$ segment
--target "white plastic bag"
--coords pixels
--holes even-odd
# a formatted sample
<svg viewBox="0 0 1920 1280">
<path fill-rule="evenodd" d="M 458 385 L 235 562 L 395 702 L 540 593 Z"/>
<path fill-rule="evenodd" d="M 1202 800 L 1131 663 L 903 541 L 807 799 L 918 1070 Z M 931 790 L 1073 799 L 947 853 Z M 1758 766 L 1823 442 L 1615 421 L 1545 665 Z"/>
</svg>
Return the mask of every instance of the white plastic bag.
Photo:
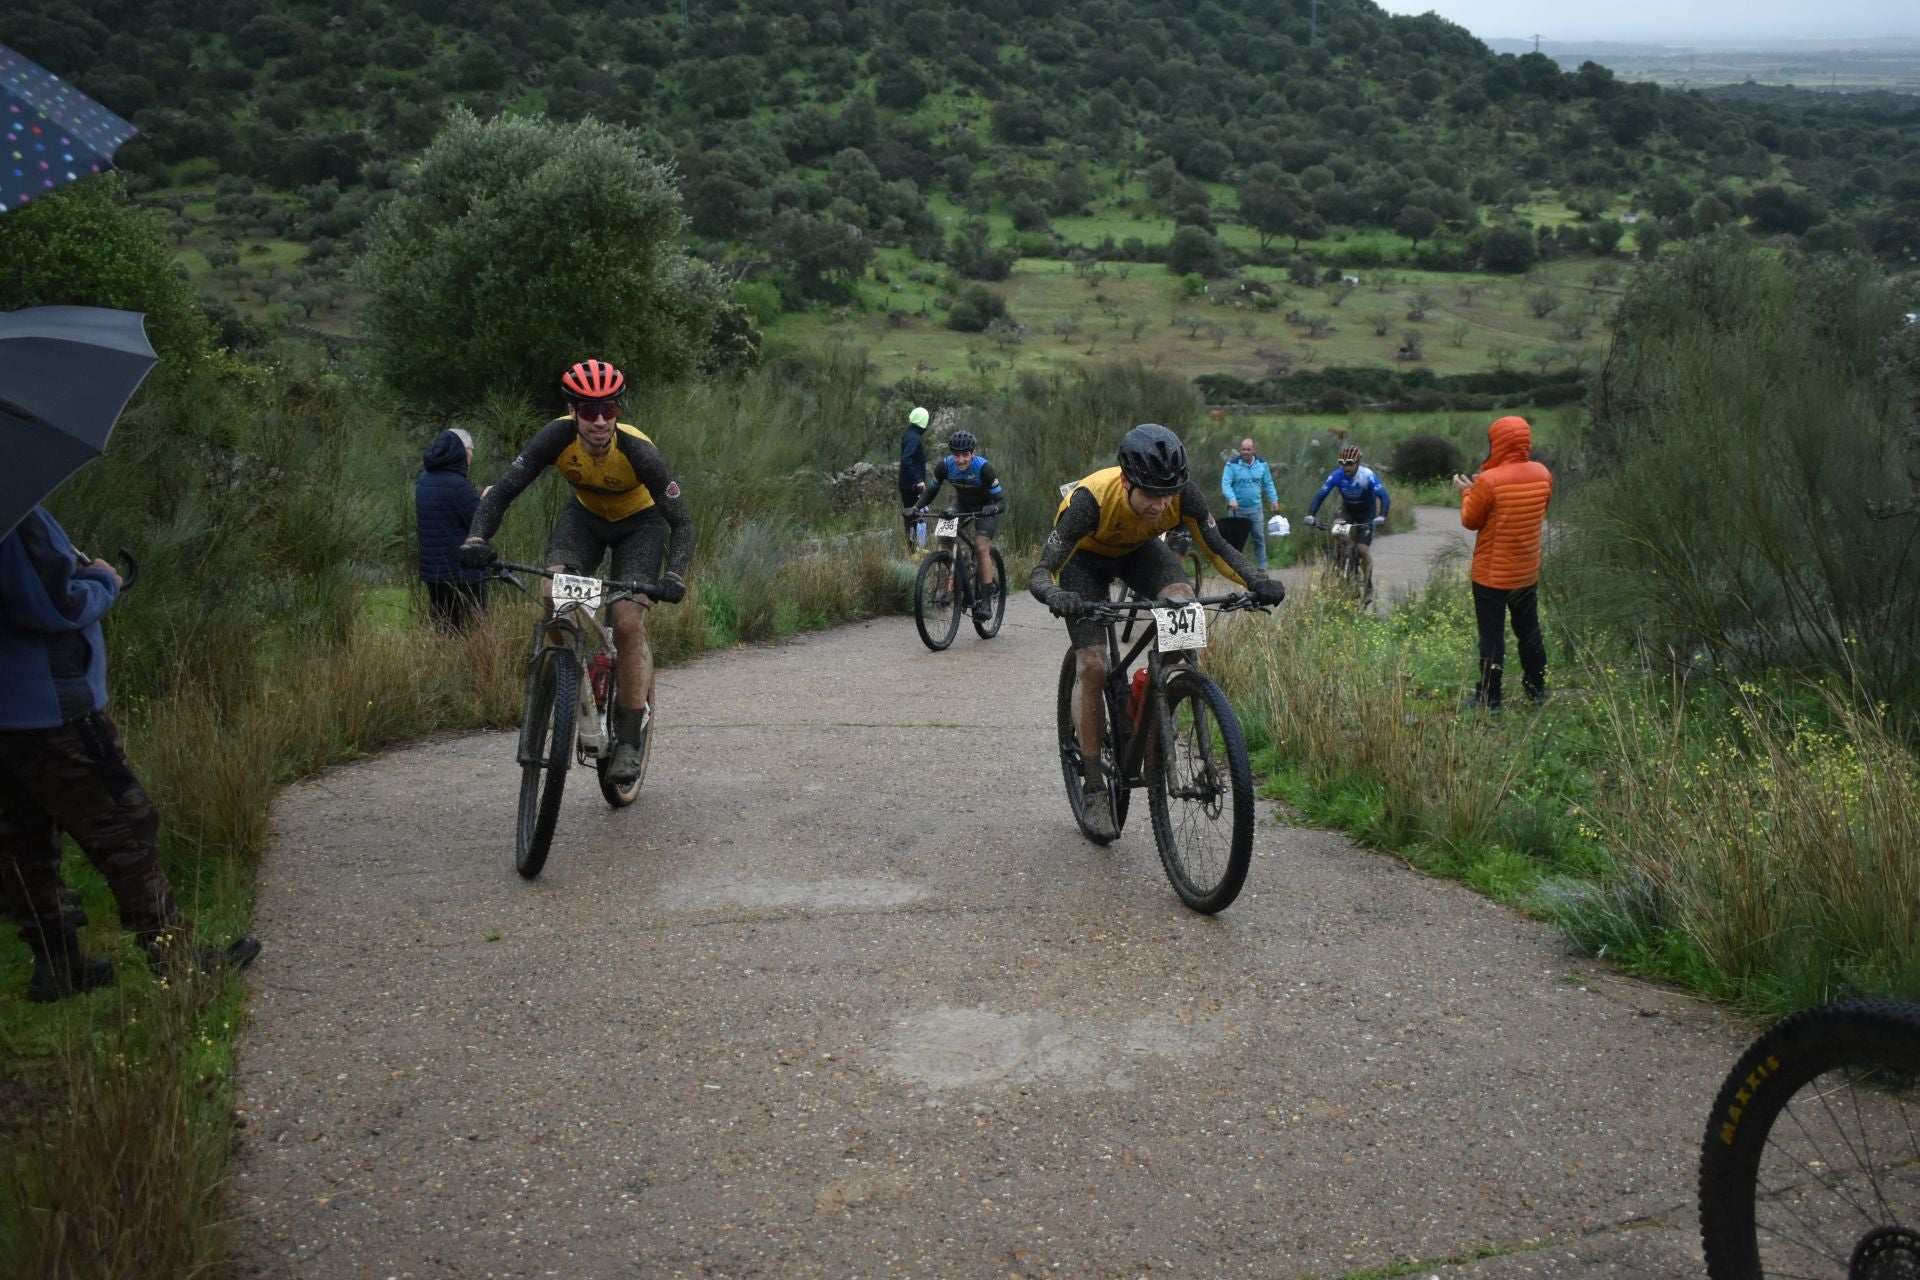
<svg viewBox="0 0 1920 1280">
<path fill-rule="evenodd" d="M 1276 513 L 1269 519 L 1266 529 L 1267 537 L 1284 537 L 1290 535 L 1290 525 L 1286 517 Z"/>
</svg>

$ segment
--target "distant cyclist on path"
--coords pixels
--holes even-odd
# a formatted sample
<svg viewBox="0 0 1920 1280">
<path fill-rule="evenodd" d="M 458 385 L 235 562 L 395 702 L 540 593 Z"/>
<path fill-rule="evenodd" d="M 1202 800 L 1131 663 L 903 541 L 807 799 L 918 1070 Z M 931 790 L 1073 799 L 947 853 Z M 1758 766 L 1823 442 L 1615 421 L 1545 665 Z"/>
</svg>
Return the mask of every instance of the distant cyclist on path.
<svg viewBox="0 0 1920 1280">
<path fill-rule="evenodd" d="M 1003 489 L 989 461 L 978 453 L 978 440 L 970 431 L 956 430 L 947 439 L 948 456 L 934 465 L 931 486 L 921 485 L 925 492 L 919 503 L 922 507 L 930 506 L 944 484 L 950 482 L 956 491 L 957 504 L 963 513 L 977 513 L 974 526 L 979 580 L 973 608 L 975 618 L 991 619 L 994 579 L 990 551 L 1001 513 L 1005 510 Z"/>
<path fill-rule="evenodd" d="M 545 559 L 549 570 L 593 576 L 607 550 L 612 551 L 611 579 L 661 582 L 655 601 L 680 602 L 694 543 L 693 521 L 657 447 L 639 429 L 618 420 L 626 384 L 623 373 L 605 361 L 590 359 L 571 366 L 560 379 L 569 413 L 541 427 L 481 501 L 461 553 L 462 564 L 485 566 L 496 557 L 489 543 L 514 499 L 549 466 L 561 472 L 573 489 L 573 500 L 560 512 Z M 653 693 L 653 661 L 646 630 L 646 612 L 652 601 L 622 600 L 610 606 L 618 656 L 615 750 L 609 764 L 608 781 L 624 788 L 639 776 Z"/>
<path fill-rule="evenodd" d="M 1339 491 L 1344 521 L 1350 526 L 1346 536 L 1352 540 L 1364 570 L 1366 593 L 1372 597 L 1372 568 L 1371 545 L 1376 527 L 1386 523 L 1390 506 L 1389 493 L 1372 469 L 1361 465 L 1362 451 L 1358 446 L 1350 444 L 1341 448 L 1337 456 L 1338 465 L 1329 475 L 1309 505 L 1304 524 L 1317 527 L 1317 511 L 1325 498 L 1335 490 Z M 1374 509 L 1376 498 L 1378 503 L 1377 515 Z"/>
</svg>

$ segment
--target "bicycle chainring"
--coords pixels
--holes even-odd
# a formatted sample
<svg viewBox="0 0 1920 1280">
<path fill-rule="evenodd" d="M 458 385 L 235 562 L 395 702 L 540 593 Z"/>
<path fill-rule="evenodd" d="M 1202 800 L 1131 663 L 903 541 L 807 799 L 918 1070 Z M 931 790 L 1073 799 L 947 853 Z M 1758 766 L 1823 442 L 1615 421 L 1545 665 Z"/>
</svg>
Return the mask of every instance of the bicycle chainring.
<svg viewBox="0 0 1920 1280">
<path fill-rule="evenodd" d="M 1848 1273 L 1851 1280 L 1920 1280 L 1920 1233 L 1907 1227 L 1892 1226 L 1878 1228 L 1863 1237 L 1854 1250 Z"/>
</svg>

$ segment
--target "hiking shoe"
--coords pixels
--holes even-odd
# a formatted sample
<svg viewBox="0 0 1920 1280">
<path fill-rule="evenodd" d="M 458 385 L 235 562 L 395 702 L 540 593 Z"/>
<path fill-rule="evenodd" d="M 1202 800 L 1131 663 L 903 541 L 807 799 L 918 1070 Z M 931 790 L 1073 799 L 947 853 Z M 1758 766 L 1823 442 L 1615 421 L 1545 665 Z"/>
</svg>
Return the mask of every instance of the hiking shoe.
<svg viewBox="0 0 1920 1280">
<path fill-rule="evenodd" d="M 246 935 L 222 947 L 195 942 L 179 929 L 169 929 L 136 936 L 153 973 L 163 977 L 181 975 L 191 972 L 206 974 L 241 971 L 250 966 L 262 952 L 261 942 Z"/>
<path fill-rule="evenodd" d="M 51 1003 L 113 983 L 116 975 L 111 961 L 105 957 L 85 955 L 81 950 L 76 936 L 70 935 L 48 950 L 33 945 L 34 963 L 28 986 L 28 999 L 35 1003 Z"/>
<path fill-rule="evenodd" d="M 1097 841 L 1104 843 L 1116 839 L 1119 833 L 1113 815 L 1108 786 L 1103 782 L 1086 782 L 1083 787 L 1083 821 L 1089 835 Z"/>
</svg>

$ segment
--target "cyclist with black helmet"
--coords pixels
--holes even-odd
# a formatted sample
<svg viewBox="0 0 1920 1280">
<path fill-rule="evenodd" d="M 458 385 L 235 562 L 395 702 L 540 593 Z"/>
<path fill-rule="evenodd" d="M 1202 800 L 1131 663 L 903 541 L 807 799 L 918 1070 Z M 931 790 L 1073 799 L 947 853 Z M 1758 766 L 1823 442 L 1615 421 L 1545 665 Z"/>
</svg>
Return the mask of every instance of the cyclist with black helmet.
<svg viewBox="0 0 1920 1280">
<path fill-rule="evenodd" d="M 1337 454 L 1338 465 L 1329 475 L 1309 505 L 1304 522 L 1309 527 L 1317 526 L 1317 511 L 1325 498 L 1336 489 L 1340 492 L 1343 518 L 1364 571 L 1366 594 L 1370 600 L 1372 592 L 1372 574 L 1371 545 L 1376 527 L 1386 523 L 1390 502 L 1388 492 L 1372 469 L 1361 465 L 1362 451 L 1357 445 L 1347 444 Z M 1378 503 L 1377 515 L 1374 509 L 1376 498 Z"/>
<path fill-rule="evenodd" d="M 639 429 L 618 420 L 627 380 L 608 362 L 590 359 L 569 367 L 560 380 L 568 412 L 538 430 L 478 505 L 461 552 L 462 564 L 482 568 L 496 558 L 489 543 L 514 499 L 550 465 L 572 485 L 574 499 L 563 508 L 550 539 L 545 563 L 552 571 L 594 576 L 605 553 L 612 551 L 611 578 L 622 581 L 659 581 L 661 589 L 651 601 L 616 601 L 610 608 L 618 656 L 615 747 L 607 780 L 623 788 L 639 777 L 653 694 L 653 661 L 646 631 L 646 612 L 653 602 L 677 603 L 685 594 L 684 576 L 693 551 L 694 531 L 690 514 L 658 448 Z"/>
<path fill-rule="evenodd" d="M 1283 584 L 1256 570 L 1219 532 L 1202 489 L 1189 478 L 1186 452 L 1177 435 L 1162 424 L 1142 424 L 1129 431 L 1121 442 L 1117 466 L 1097 471 L 1070 486 L 1030 579 L 1029 592 L 1066 621 L 1079 668 L 1074 723 L 1082 750 L 1085 809 L 1088 827 L 1098 838 L 1111 839 L 1118 835 L 1101 771 L 1100 746 L 1104 733 L 1103 689 L 1107 672 L 1103 629 L 1081 618 L 1087 602 L 1106 599 L 1109 583 L 1118 578 L 1143 597 L 1191 599 L 1195 593 L 1178 557 L 1157 535 L 1182 526 L 1223 575 L 1247 587 L 1262 604 L 1278 604 L 1285 596 Z"/>
<path fill-rule="evenodd" d="M 947 439 L 948 456 L 937 462 L 932 469 L 932 486 L 921 483 L 917 487 L 925 492 L 919 503 L 924 508 L 931 504 L 945 482 L 953 485 L 960 510 L 975 516 L 974 529 L 979 582 L 973 609 L 976 618 L 987 619 L 992 617 L 994 577 L 990 549 L 1004 506 L 1004 493 L 990 462 L 979 453 L 976 435 L 966 430 L 955 430 Z"/>
</svg>

